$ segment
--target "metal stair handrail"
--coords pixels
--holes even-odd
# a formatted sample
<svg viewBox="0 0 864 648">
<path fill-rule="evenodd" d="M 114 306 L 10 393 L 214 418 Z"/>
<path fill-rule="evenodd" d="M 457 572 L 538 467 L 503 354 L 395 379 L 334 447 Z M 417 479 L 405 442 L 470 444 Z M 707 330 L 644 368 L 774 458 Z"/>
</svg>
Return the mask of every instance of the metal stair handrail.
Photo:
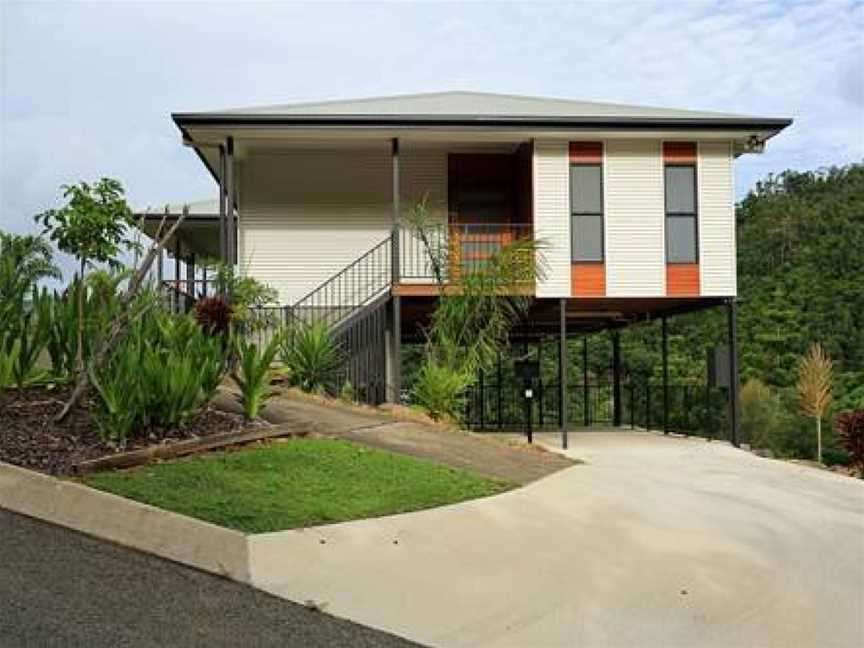
<svg viewBox="0 0 864 648">
<path fill-rule="evenodd" d="M 389 289 L 392 283 L 392 268 L 393 240 L 392 235 L 381 241 L 362 255 L 327 279 L 288 308 L 292 320 L 301 322 L 307 325 L 322 323 L 331 328 L 350 318 Z"/>
</svg>

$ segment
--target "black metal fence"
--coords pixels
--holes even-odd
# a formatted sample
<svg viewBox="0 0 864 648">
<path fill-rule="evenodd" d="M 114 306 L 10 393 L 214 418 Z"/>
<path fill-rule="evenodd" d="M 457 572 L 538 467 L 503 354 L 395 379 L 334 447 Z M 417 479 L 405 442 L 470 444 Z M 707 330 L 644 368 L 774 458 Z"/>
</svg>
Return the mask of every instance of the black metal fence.
<svg viewBox="0 0 864 648">
<path fill-rule="evenodd" d="M 729 439 L 729 403 L 727 390 L 699 385 L 668 385 L 668 411 L 664 405 L 663 384 L 636 380 L 623 382 L 620 391 L 620 423 L 621 427 L 657 430 L 702 437 Z M 521 430 L 525 425 L 529 408 L 525 407 L 524 386 L 512 380 L 494 380 L 478 380 L 468 391 L 465 421 L 470 428 L 479 431 Z M 576 383 L 567 386 L 567 416 L 568 428 L 613 425 L 615 409 L 613 384 L 609 383 Z M 558 382 L 538 382 L 532 386 L 533 396 L 530 409 L 532 428 L 558 429 L 560 423 L 560 395 Z"/>
</svg>

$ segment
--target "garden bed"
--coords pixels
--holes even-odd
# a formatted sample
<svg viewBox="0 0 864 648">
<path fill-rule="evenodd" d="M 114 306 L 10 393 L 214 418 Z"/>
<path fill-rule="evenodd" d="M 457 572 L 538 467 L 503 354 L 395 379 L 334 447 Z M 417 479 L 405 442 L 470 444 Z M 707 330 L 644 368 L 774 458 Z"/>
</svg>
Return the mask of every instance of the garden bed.
<svg viewBox="0 0 864 648">
<path fill-rule="evenodd" d="M 121 445 L 102 440 L 90 412 L 91 401 L 85 399 L 59 425 L 53 422 L 54 415 L 60 411 L 71 389 L 68 385 L 8 390 L 0 394 L 0 461 L 49 474 L 61 475 L 76 473 L 79 463 L 128 451 L 243 430 L 245 425 L 243 417 L 206 408 L 179 427 L 171 429 L 151 428 L 140 430 Z"/>
</svg>

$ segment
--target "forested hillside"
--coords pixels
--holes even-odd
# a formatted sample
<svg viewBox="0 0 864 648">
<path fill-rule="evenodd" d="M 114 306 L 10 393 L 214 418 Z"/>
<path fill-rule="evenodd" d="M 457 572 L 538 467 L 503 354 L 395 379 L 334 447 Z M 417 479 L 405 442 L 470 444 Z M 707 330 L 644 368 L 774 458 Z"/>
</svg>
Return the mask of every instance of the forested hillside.
<svg viewBox="0 0 864 648">
<path fill-rule="evenodd" d="M 859 164 L 822 173 L 801 173 L 789 171 L 760 183 L 741 204 L 738 214 L 741 349 L 742 367 L 746 376 L 757 376 L 768 384 L 783 387 L 794 383 L 797 358 L 812 341 L 820 342 L 835 360 L 838 377 L 838 396 L 851 397 L 854 392 L 859 400 L 864 400 L 864 165 Z"/>
</svg>

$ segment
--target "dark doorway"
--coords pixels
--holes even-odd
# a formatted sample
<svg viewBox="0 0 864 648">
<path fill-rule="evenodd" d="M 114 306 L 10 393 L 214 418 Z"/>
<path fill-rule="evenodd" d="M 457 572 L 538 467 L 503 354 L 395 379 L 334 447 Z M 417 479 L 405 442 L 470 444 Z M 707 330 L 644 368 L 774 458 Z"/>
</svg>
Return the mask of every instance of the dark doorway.
<svg viewBox="0 0 864 648">
<path fill-rule="evenodd" d="M 515 156 L 511 154 L 451 154 L 448 159 L 448 186 L 449 218 L 450 224 L 469 224 L 474 225 L 507 224 L 513 222 L 516 209 L 516 163 Z"/>
</svg>

